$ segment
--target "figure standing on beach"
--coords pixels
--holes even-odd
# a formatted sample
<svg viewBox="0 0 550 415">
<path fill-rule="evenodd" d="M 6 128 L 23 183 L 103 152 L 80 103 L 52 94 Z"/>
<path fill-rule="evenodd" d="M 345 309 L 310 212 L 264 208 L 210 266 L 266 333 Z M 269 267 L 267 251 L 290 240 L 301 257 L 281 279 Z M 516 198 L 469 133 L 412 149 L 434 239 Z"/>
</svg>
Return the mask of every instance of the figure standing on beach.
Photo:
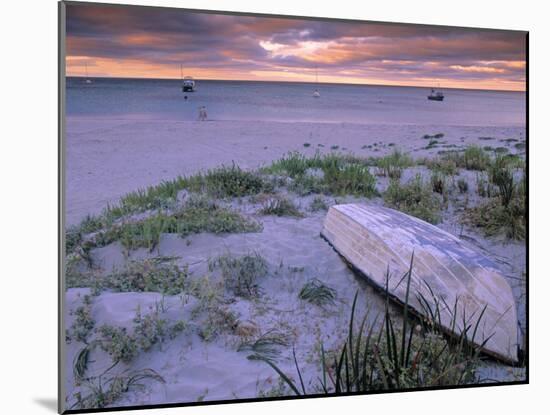
<svg viewBox="0 0 550 415">
<path fill-rule="evenodd" d="M 206 108 L 205 106 L 201 106 L 200 108 L 199 106 L 199 121 L 206 121 L 207 119 L 207 113 Z"/>
</svg>

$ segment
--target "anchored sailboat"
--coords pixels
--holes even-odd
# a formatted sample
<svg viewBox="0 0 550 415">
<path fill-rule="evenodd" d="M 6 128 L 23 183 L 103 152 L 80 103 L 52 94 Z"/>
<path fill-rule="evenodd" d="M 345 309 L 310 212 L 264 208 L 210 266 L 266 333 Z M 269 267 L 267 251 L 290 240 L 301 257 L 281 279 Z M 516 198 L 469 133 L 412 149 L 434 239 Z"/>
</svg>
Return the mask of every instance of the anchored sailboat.
<svg viewBox="0 0 550 415">
<path fill-rule="evenodd" d="M 194 92 L 196 84 L 192 77 L 189 76 L 183 77 L 183 72 L 182 65 L 180 65 L 180 77 L 182 84 L 182 92 Z"/>
<path fill-rule="evenodd" d="M 93 80 L 89 79 L 88 75 L 88 71 L 87 62 L 85 65 L 85 71 L 86 77 L 85 82 L 86 84 L 90 84 L 93 82 L 91 81 Z"/>
<path fill-rule="evenodd" d="M 318 98 L 320 97 L 320 93 L 318 89 L 319 88 L 316 88 L 314 92 L 313 93 L 313 97 Z M 318 85 L 318 76 L 317 67 L 316 69 L 316 82 L 315 80 L 316 86 Z"/>
<path fill-rule="evenodd" d="M 442 92 L 438 91 L 437 91 L 433 88 L 432 87 L 430 94 L 427 96 L 428 100 L 441 101 L 445 100 L 444 99 L 444 95 Z M 439 85 L 438 83 L 438 87 L 439 89 Z"/>
</svg>

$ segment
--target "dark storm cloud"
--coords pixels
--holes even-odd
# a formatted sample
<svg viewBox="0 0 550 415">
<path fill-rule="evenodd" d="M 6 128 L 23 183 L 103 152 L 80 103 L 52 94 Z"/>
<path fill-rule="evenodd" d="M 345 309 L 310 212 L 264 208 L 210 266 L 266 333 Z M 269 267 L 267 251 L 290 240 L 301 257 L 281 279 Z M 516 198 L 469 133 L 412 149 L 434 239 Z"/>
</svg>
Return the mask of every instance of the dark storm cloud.
<svg viewBox="0 0 550 415">
<path fill-rule="evenodd" d="M 390 79 L 445 78 L 464 80 L 502 79 L 523 82 L 525 75 L 525 34 L 520 32 L 495 31 L 425 26 L 306 20 L 192 13 L 176 9 L 82 5 L 69 5 L 67 9 L 67 50 L 69 56 L 97 59 L 131 59 L 161 65 L 191 64 L 196 67 L 233 69 L 245 73 L 252 70 L 311 70 L 317 67 L 322 71 L 350 71 L 367 76 L 372 74 L 385 75 Z"/>
</svg>

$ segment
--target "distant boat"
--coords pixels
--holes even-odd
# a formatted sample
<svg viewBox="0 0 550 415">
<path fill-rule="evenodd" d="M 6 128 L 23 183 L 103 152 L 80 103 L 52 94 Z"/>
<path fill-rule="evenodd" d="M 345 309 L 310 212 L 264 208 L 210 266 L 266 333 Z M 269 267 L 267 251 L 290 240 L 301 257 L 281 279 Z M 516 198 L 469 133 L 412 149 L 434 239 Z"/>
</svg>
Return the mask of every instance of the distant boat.
<svg viewBox="0 0 550 415">
<path fill-rule="evenodd" d="M 85 82 L 86 84 L 90 84 L 93 82 L 91 81 L 93 80 L 89 79 L 88 74 L 87 64 L 85 64 L 85 68 L 86 76 Z"/>
<path fill-rule="evenodd" d="M 183 74 L 182 65 L 180 65 L 180 77 L 182 81 L 182 92 L 194 92 L 195 90 L 196 84 L 192 77 L 188 76 L 187 75 L 184 79 Z"/>
<path fill-rule="evenodd" d="M 427 96 L 428 100 L 441 101 L 445 100 L 444 99 L 444 96 L 442 92 L 438 91 L 434 91 L 436 90 L 432 88 L 430 94 Z"/>
<path fill-rule="evenodd" d="M 314 98 L 318 98 L 320 97 L 320 93 L 318 89 L 315 89 L 314 93 L 313 91 L 313 96 Z M 315 82 L 317 86 L 318 84 L 318 78 L 317 67 L 316 70 L 316 80 Z"/>
</svg>

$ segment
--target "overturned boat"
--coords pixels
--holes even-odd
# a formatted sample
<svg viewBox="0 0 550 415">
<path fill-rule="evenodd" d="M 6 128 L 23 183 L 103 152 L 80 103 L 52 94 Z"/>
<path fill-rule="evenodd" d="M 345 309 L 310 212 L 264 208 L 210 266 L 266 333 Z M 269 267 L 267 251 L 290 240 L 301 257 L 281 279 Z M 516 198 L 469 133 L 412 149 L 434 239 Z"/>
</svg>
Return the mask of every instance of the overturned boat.
<svg viewBox="0 0 550 415">
<path fill-rule="evenodd" d="M 414 260 L 410 282 L 409 306 L 420 318 L 431 320 L 449 335 L 459 335 L 465 331 L 469 341 L 481 347 L 483 352 L 507 363 L 516 363 L 518 359 L 518 324 L 516 314 L 516 306 L 511 287 L 492 261 L 456 237 L 422 220 L 388 208 L 361 204 L 344 204 L 332 206 L 327 213 L 321 234 L 348 263 L 371 283 L 382 290 L 387 290 L 391 298 L 402 305 L 406 302 L 406 276 L 414 252 Z M 434 321 L 432 313 L 438 309 L 438 318 Z"/>
</svg>

